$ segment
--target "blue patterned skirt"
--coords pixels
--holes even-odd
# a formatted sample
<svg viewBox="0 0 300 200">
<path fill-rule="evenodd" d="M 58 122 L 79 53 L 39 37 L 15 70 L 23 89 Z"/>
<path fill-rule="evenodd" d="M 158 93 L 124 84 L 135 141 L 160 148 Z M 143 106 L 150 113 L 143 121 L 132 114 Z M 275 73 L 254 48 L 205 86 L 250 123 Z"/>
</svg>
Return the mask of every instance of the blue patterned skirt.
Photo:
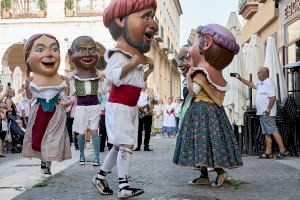
<svg viewBox="0 0 300 200">
<path fill-rule="evenodd" d="M 242 165 L 242 161 L 237 142 L 232 128 L 223 107 L 220 107 L 215 104 L 201 101 L 199 102 L 193 102 L 184 116 L 181 128 L 178 134 L 173 162 L 180 165 L 193 167 L 198 166 L 218 167 L 227 168 L 234 168 Z"/>
</svg>

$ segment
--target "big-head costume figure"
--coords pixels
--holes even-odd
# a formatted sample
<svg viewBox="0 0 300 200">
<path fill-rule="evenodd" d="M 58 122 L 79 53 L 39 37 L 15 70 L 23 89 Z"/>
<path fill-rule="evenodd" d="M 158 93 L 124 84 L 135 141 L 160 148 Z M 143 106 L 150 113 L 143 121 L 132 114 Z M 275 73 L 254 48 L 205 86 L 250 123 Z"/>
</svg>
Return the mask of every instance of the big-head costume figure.
<svg viewBox="0 0 300 200">
<path fill-rule="evenodd" d="M 99 59 L 99 55 L 98 50 L 96 46 L 96 42 L 91 37 L 87 36 L 80 36 L 73 41 L 71 47 L 68 51 L 70 57 L 72 61 L 76 67 L 75 73 L 70 77 L 71 95 L 75 95 L 77 98 L 77 105 L 75 110 L 73 126 L 73 132 L 78 133 L 78 144 L 80 152 L 80 165 L 85 163 L 84 149 L 85 143 L 85 133 L 91 134 L 92 141 L 94 150 L 93 166 L 99 166 L 99 150 L 100 146 L 99 141 L 98 127 L 100 118 L 101 110 L 100 102 L 98 98 L 99 96 L 101 98 L 107 91 L 105 81 L 95 67 Z"/>
<path fill-rule="evenodd" d="M 201 170 L 201 176 L 188 183 L 192 185 L 199 184 L 210 184 L 207 171 L 207 167 L 214 168 L 218 175 L 213 186 L 220 186 L 226 179 L 228 175 L 223 168 L 234 168 L 242 165 L 242 162 L 235 136 L 222 104 L 227 87 L 227 83 L 222 74 L 222 70 L 230 64 L 233 58 L 239 51 L 239 47 L 230 31 L 221 25 L 213 24 L 198 27 L 196 40 L 194 44 L 191 48 L 192 66 L 187 74 L 187 79 L 189 92 L 194 96 L 192 102 L 183 119 L 182 125 L 178 135 L 173 162 L 184 166 L 199 167 Z"/>
<path fill-rule="evenodd" d="M 30 37 L 26 42 L 24 48 L 25 60 L 29 77 L 30 71 L 32 75 L 26 81 L 25 86 L 27 99 L 31 99 L 36 102 L 31 108 L 27 127 L 23 143 L 23 155 L 30 158 L 35 157 L 42 159 L 41 168 L 45 170 L 45 177 L 51 177 L 51 161 L 62 161 L 71 158 L 70 143 L 68 134 L 66 130 L 66 115 L 64 110 L 58 100 L 63 99 L 68 100 L 67 96 L 69 95 L 69 80 L 66 78 L 61 76 L 57 73 L 60 62 L 60 56 L 59 43 L 55 37 L 49 34 L 37 34 Z"/>
<path fill-rule="evenodd" d="M 145 85 L 145 81 L 150 73 L 153 71 L 153 61 L 149 58 L 143 55 L 150 50 L 151 42 L 154 35 L 158 30 L 157 25 L 153 19 L 156 10 L 157 4 L 155 0 L 112 0 L 104 12 L 104 23 L 116 41 L 116 47 L 106 51 L 105 57 L 107 62 L 106 75 L 106 80 L 112 84 L 109 98 L 106 107 L 106 125 L 109 142 L 114 145 L 106 157 L 104 162 L 99 172 L 93 179 L 93 183 L 102 194 L 112 194 L 113 192 L 109 187 L 106 178 L 107 173 L 117 164 L 119 183 L 119 188 L 118 197 L 123 198 L 135 196 L 142 194 L 144 190 L 130 187 L 128 180 L 129 159 L 138 133 L 138 112 L 137 103 L 141 90 Z"/>
<path fill-rule="evenodd" d="M 178 59 L 179 61 L 178 66 L 181 71 L 181 75 L 182 74 L 184 78 L 182 83 L 183 87 L 183 96 L 184 100 L 180 111 L 179 118 L 179 129 L 181 126 L 182 120 L 186 112 L 190 105 L 192 98 L 192 97 L 189 93 L 187 85 L 186 74 L 188 73 L 189 69 L 191 66 L 191 62 L 190 47 L 188 43 L 180 48 L 178 55 Z"/>
</svg>

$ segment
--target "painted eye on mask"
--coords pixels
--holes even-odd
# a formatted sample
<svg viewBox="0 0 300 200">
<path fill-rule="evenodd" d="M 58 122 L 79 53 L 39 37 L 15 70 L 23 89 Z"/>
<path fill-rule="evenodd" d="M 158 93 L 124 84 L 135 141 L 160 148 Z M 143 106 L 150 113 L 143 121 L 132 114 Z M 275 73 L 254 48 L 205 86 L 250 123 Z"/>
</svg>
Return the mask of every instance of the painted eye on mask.
<svg viewBox="0 0 300 200">
<path fill-rule="evenodd" d="M 98 51 L 95 49 L 90 49 L 90 53 L 96 53 Z"/>
<path fill-rule="evenodd" d="M 38 48 L 36 48 L 36 52 L 44 52 L 44 48 L 40 47 Z"/>
<path fill-rule="evenodd" d="M 55 47 L 50 50 L 54 52 L 59 52 L 59 49 L 56 47 Z"/>
<path fill-rule="evenodd" d="M 86 50 L 83 48 L 78 48 L 76 51 L 80 53 L 85 53 Z"/>
</svg>

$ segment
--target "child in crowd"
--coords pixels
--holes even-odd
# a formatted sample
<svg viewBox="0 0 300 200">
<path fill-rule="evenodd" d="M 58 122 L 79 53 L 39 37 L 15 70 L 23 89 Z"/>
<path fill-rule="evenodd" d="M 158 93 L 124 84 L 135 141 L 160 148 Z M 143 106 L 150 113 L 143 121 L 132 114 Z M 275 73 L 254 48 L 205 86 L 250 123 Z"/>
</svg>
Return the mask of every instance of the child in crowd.
<svg viewBox="0 0 300 200">
<path fill-rule="evenodd" d="M 172 99 L 170 96 L 167 101 L 167 105 L 165 105 L 164 111 L 163 116 L 164 114 L 163 127 L 163 132 L 165 133 L 165 137 L 174 137 L 174 136 L 176 132 L 176 128 L 175 111 L 175 104 L 172 103 Z"/>
</svg>

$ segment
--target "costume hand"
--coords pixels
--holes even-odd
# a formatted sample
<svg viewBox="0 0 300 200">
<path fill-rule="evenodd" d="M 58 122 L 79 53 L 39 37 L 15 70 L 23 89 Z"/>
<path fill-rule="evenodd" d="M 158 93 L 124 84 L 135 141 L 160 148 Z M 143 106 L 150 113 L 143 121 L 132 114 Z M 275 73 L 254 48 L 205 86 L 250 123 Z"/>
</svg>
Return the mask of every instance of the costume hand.
<svg viewBox="0 0 300 200">
<path fill-rule="evenodd" d="M 130 61 L 133 66 L 136 66 L 142 63 L 142 59 L 139 55 L 135 54 L 134 55 L 131 59 L 131 61 Z"/>
<path fill-rule="evenodd" d="M 71 83 L 70 82 L 69 78 L 65 76 L 62 75 L 60 76 L 62 80 L 66 81 L 67 84 Z"/>
<path fill-rule="evenodd" d="M 154 64 L 153 59 L 149 58 L 150 57 L 145 57 L 147 64 L 149 64 L 149 71 L 151 71 L 151 73 L 154 69 Z"/>
<path fill-rule="evenodd" d="M 195 73 L 196 69 L 195 71 L 196 67 L 190 67 L 188 72 L 187 75 L 188 76 L 190 77 Z"/>
</svg>

